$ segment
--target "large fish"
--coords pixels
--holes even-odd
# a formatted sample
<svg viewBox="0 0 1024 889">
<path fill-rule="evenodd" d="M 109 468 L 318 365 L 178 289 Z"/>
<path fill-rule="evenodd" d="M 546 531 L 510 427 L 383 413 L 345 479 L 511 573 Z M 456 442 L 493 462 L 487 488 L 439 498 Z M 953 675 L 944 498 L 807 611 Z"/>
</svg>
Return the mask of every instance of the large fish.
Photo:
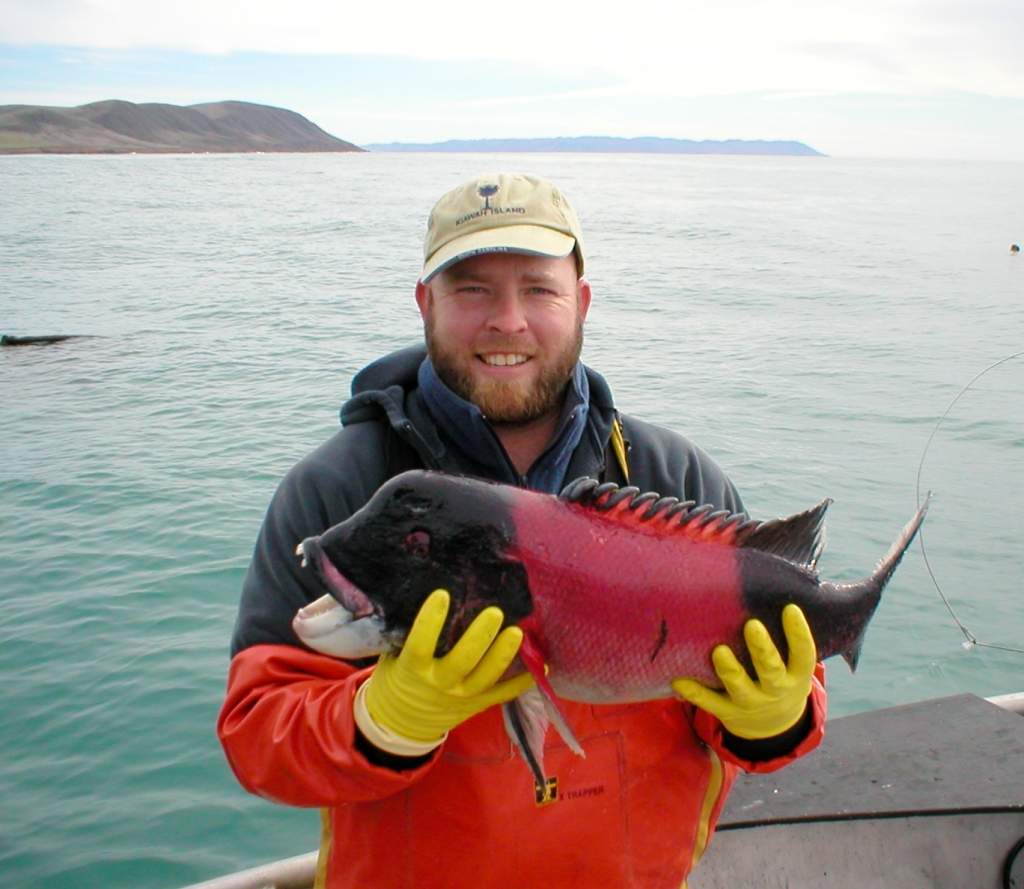
<svg viewBox="0 0 1024 889">
<path fill-rule="evenodd" d="M 558 711 L 556 697 L 591 703 L 633 702 L 674 696 L 670 681 L 686 676 L 720 688 L 710 655 L 717 644 L 728 644 L 752 670 L 741 630 L 748 619 L 761 619 L 784 656 L 787 648 L 781 625 L 782 607 L 795 602 L 805 613 L 821 659 L 840 653 L 854 670 L 868 622 L 886 584 L 923 521 L 927 499 L 871 576 L 848 585 L 821 580 L 814 569 L 823 547 L 824 515 L 830 500 L 791 518 L 761 522 L 651 493 L 580 478 L 557 496 L 472 478 L 413 469 L 390 480 L 351 518 L 300 544 L 297 551 L 318 575 L 329 594 L 299 611 L 292 626 L 308 647 L 340 658 L 360 658 L 401 646 L 425 598 L 438 587 L 450 591 L 451 607 L 436 653 L 446 653 L 481 609 L 494 604 L 525 633 L 518 659 L 537 678 L 537 689 L 506 707 L 506 724 L 538 779 L 544 781 L 539 757 L 548 717 L 575 750 L 579 747 Z"/>
</svg>

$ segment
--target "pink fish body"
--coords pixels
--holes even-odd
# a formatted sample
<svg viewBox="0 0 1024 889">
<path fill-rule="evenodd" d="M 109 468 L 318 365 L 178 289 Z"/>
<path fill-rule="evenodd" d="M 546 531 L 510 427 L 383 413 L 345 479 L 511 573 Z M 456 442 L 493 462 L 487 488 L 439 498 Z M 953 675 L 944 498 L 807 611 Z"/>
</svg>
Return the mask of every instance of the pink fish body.
<svg viewBox="0 0 1024 889">
<path fill-rule="evenodd" d="M 740 580 L 729 529 L 701 538 L 701 529 L 668 531 L 665 523 L 639 522 L 628 509 L 607 513 L 555 499 L 527 495 L 512 500 L 518 539 L 517 555 L 527 571 L 535 612 L 519 623 L 535 639 L 548 665 L 551 684 L 561 698 L 592 703 L 626 702 L 673 696 L 670 681 L 685 676 L 716 685 L 709 652 L 720 642 L 736 648 L 741 641 L 745 614 L 739 594 Z"/>
</svg>

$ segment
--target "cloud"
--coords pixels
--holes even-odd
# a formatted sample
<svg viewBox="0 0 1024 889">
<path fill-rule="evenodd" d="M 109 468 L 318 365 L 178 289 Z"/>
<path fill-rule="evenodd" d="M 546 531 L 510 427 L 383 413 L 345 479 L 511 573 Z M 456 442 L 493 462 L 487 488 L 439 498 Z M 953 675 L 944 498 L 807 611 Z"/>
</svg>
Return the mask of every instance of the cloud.
<svg viewBox="0 0 1024 889">
<path fill-rule="evenodd" d="M 715 4 L 682 0 L 630 0 L 629 7 L 517 0 L 514 10 L 467 0 L 448 0 L 442 7 L 404 0 L 342 5 L 333 0 L 179 0 L 174 4 L 140 4 L 135 0 L 0 0 L 0 103 L 75 105 L 108 98 L 180 104 L 237 99 L 295 109 L 334 134 L 355 143 L 571 135 L 661 136 L 697 139 L 797 139 L 829 154 L 905 157 L 1020 158 L 1024 151 L 1024 5 L 1016 0 L 859 0 L 858 4 L 807 0 L 723 0 Z"/>
<path fill-rule="evenodd" d="M 8 95 L 32 85 L 73 86 L 84 95 L 129 89 L 134 101 L 168 101 L 178 103 L 247 95 L 258 101 L 271 101 L 274 97 L 299 93 L 337 103 L 358 102 L 429 108 L 436 101 L 459 104 L 480 100 L 495 101 L 528 99 L 608 88 L 615 83 L 614 75 L 596 68 L 569 68 L 558 64 L 526 66 L 499 60 L 429 60 L 394 56 L 236 52 L 224 54 L 201 54 L 181 51 L 68 47 L 21 47 L 0 45 L 0 63 L 7 69 L 3 89 Z"/>
<path fill-rule="evenodd" d="M 513 16 L 506 6 L 467 0 L 448 0 L 440 5 L 411 0 L 342 4 L 331 0 L 178 0 L 173 4 L 144 4 L 129 0 L 0 0 L 0 42 L 24 45 L 161 49 L 210 54 L 238 53 L 375 55 L 449 61 L 504 61 L 526 67 L 601 68 L 639 94 L 703 95 L 771 89 L 807 89 L 908 93 L 952 89 L 1024 97 L 1024 5 L 1017 0 L 862 0 L 855 4 L 812 0 L 721 0 L 713 5 L 699 0 L 632 0 L 627 6 L 541 0 L 517 0 Z"/>
<path fill-rule="evenodd" d="M 809 43 L 793 46 L 794 51 L 819 59 L 825 59 L 832 63 L 848 63 L 858 67 L 865 67 L 880 74 L 901 77 L 907 77 L 907 68 L 894 51 L 888 48 L 868 44 L 834 41 L 828 42 Z"/>
</svg>

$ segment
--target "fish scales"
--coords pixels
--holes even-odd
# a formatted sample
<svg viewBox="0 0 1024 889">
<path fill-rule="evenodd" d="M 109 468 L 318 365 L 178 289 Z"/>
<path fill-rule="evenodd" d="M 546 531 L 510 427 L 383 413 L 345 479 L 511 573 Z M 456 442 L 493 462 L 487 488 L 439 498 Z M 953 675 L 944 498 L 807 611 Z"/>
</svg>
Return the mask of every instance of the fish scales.
<svg viewBox="0 0 1024 889">
<path fill-rule="evenodd" d="M 528 628 L 537 625 L 554 689 L 561 697 L 594 703 L 632 701 L 672 696 L 671 681 L 684 675 L 718 685 L 710 660 L 710 650 L 721 642 L 735 647 L 742 637 L 743 610 L 736 548 L 722 541 L 697 541 L 687 536 L 671 534 L 650 523 L 638 526 L 594 509 L 524 492 L 513 500 L 514 523 L 517 530 L 517 555 L 527 570 L 534 609 Z"/>
</svg>

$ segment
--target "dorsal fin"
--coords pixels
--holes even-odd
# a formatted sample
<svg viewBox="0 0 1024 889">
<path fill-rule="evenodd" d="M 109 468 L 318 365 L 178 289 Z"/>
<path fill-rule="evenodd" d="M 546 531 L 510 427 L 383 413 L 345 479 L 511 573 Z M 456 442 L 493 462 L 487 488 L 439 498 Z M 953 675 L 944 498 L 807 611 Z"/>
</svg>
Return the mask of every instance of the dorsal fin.
<svg viewBox="0 0 1024 889">
<path fill-rule="evenodd" d="M 824 517 L 831 500 L 826 499 L 812 509 L 788 518 L 759 522 L 724 511 L 714 511 L 711 505 L 697 506 L 693 501 L 681 502 L 673 497 L 662 497 L 654 493 L 641 493 L 637 487 L 619 487 L 612 483 L 600 484 L 592 478 L 580 478 L 567 485 L 559 496 L 561 500 L 595 510 L 626 525 L 646 528 L 663 534 L 682 534 L 699 541 L 712 541 L 759 549 L 813 570 L 824 547 Z"/>
<path fill-rule="evenodd" d="M 711 505 L 697 506 L 693 501 L 681 502 L 676 497 L 662 497 L 655 493 L 641 493 L 637 487 L 619 487 L 613 483 L 599 484 L 595 479 L 581 478 L 569 484 L 559 496 L 563 500 L 597 512 L 624 525 L 641 528 L 663 534 L 684 535 L 696 540 L 734 543 L 739 533 L 751 524 L 744 521 L 744 516 L 731 514 L 727 511 L 715 511 Z"/>
<path fill-rule="evenodd" d="M 827 498 L 816 506 L 794 516 L 757 523 L 738 538 L 736 542 L 738 546 L 754 548 L 780 557 L 813 570 L 825 546 L 825 514 L 832 500 Z"/>
</svg>

